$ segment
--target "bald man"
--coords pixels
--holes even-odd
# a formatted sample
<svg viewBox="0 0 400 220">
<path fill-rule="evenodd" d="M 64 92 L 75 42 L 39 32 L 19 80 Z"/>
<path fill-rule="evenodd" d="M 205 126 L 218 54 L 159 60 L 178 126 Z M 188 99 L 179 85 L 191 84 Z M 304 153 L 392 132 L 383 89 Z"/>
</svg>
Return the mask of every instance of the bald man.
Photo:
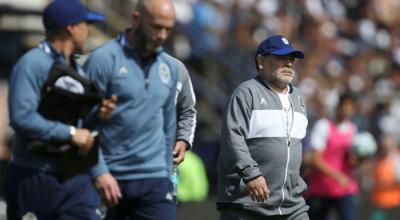
<svg viewBox="0 0 400 220">
<path fill-rule="evenodd" d="M 84 66 L 90 79 L 97 82 L 107 98 L 116 93 L 118 103 L 110 120 L 100 124 L 99 129 L 102 157 L 99 164 L 92 170 L 92 174 L 95 178 L 95 184 L 105 204 L 109 207 L 106 219 L 176 219 L 176 206 L 172 193 L 172 185 L 169 179 L 172 169 L 172 164 L 179 164 L 183 159 L 185 150 L 190 148 L 195 123 L 194 94 L 190 96 L 192 121 L 186 135 L 178 136 L 176 147 L 173 147 L 176 137 L 177 120 L 175 103 L 182 99 L 181 94 L 184 87 L 184 82 L 179 82 L 180 76 L 184 76 L 188 79 L 187 70 L 183 64 L 163 51 L 162 47 L 175 23 L 175 11 L 171 0 L 146 0 L 139 1 L 131 16 L 131 27 L 117 37 L 94 51 Z M 189 79 L 190 86 L 185 86 L 193 93 Z M 175 96 L 179 90 L 179 97 Z"/>
</svg>

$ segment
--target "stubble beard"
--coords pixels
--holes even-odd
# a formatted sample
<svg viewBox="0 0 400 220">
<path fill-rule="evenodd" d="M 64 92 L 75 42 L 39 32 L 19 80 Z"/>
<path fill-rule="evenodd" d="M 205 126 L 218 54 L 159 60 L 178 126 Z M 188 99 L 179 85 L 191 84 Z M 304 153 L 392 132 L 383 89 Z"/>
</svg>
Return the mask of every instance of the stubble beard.
<svg viewBox="0 0 400 220">
<path fill-rule="evenodd" d="M 276 71 L 264 77 L 268 84 L 279 89 L 284 89 L 292 82 L 293 78 L 294 72 L 292 73 L 292 77 L 288 78 L 288 77 L 281 75 L 284 74 L 280 71 Z"/>
<path fill-rule="evenodd" d="M 158 49 L 159 48 L 153 48 L 149 39 L 145 32 L 142 24 L 139 24 L 137 28 L 133 33 L 136 39 L 138 39 L 139 43 L 139 45 L 135 45 L 135 47 L 137 47 L 142 54 L 147 56 L 148 55 L 154 54 Z"/>
</svg>

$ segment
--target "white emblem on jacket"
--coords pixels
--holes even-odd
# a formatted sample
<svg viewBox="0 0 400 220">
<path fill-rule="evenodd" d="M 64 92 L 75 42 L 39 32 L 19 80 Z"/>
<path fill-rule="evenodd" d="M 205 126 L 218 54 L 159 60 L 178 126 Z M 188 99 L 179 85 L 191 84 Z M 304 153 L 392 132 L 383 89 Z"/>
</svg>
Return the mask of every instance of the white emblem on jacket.
<svg viewBox="0 0 400 220">
<path fill-rule="evenodd" d="M 305 104 L 303 98 L 299 96 L 298 99 L 300 106 L 302 111 L 305 112 L 306 111 L 305 108 Z"/>
<path fill-rule="evenodd" d="M 123 67 L 120 67 L 119 72 L 121 75 L 124 75 L 128 73 L 128 70 L 125 66 L 121 66 Z"/>
<path fill-rule="evenodd" d="M 27 212 L 26 214 L 22 216 L 22 220 L 38 220 L 37 216 L 32 212 Z"/>
<path fill-rule="evenodd" d="M 161 80 L 164 84 L 168 84 L 170 82 L 171 78 L 170 70 L 168 66 L 168 65 L 164 64 L 166 63 L 161 63 L 159 67 L 159 75 Z"/>
<path fill-rule="evenodd" d="M 261 98 L 260 104 L 267 104 L 266 100 L 263 98 Z"/>
</svg>

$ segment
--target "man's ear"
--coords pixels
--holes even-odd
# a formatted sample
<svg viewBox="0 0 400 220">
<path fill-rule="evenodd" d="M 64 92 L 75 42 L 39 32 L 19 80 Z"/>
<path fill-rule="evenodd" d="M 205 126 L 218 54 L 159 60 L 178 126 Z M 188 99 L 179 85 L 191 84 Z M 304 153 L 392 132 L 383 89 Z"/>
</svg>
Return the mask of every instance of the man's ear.
<svg viewBox="0 0 400 220">
<path fill-rule="evenodd" d="M 133 28 L 135 28 L 139 25 L 140 19 L 140 15 L 141 15 L 139 11 L 134 11 L 131 16 L 131 24 Z"/>
<path fill-rule="evenodd" d="M 261 55 L 257 55 L 256 58 L 256 64 L 258 69 L 263 69 L 262 60 L 262 56 Z"/>
<path fill-rule="evenodd" d="M 256 57 L 257 65 L 261 65 L 262 63 L 262 56 L 261 55 L 257 55 Z"/>
<path fill-rule="evenodd" d="M 73 33 L 75 28 L 73 27 L 76 25 L 71 24 L 66 26 L 65 27 L 66 34 L 67 32 L 69 35 L 73 35 L 71 34 Z"/>
</svg>

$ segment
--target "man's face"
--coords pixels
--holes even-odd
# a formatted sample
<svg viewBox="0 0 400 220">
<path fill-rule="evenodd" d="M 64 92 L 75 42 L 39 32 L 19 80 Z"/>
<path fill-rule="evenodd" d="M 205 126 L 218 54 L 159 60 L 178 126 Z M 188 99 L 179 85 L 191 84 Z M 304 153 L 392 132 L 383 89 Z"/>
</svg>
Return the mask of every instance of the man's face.
<svg viewBox="0 0 400 220">
<path fill-rule="evenodd" d="M 71 25 L 70 32 L 72 40 L 74 47 L 74 52 L 81 54 L 84 53 L 84 45 L 86 41 L 90 34 L 89 30 L 89 26 L 87 22 L 85 21 L 84 21 L 77 24 Z"/>
<path fill-rule="evenodd" d="M 293 80 L 295 73 L 294 67 L 295 57 L 292 55 L 277 56 L 273 55 L 268 55 L 270 56 L 265 56 L 261 57 L 261 65 L 264 69 L 260 70 L 260 75 L 269 83 L 280 88 L 285 88 Z"/>
<path fill-rule="evenodd" d="M 338 109 L 338 114 L 340 114 L 343 119 L 350 119 L 355 114 L 356 110 L 356 105 L 354 101 L 350 99 L 345 99 L 347 100 L 341 101 L 343 102 L 339 104 Z"/>
<path fill-rule="evenodd" d="M 135 46 L 139 47 L 147 53 L 153 53 L 157 51 L 162 45 L 168 37 L 175 23 L 175 16 L 159 16 L 143 15 L 140 20 L 136 29 L 133 34 L 140 40 L 140 44 Z"/>
</svg>

